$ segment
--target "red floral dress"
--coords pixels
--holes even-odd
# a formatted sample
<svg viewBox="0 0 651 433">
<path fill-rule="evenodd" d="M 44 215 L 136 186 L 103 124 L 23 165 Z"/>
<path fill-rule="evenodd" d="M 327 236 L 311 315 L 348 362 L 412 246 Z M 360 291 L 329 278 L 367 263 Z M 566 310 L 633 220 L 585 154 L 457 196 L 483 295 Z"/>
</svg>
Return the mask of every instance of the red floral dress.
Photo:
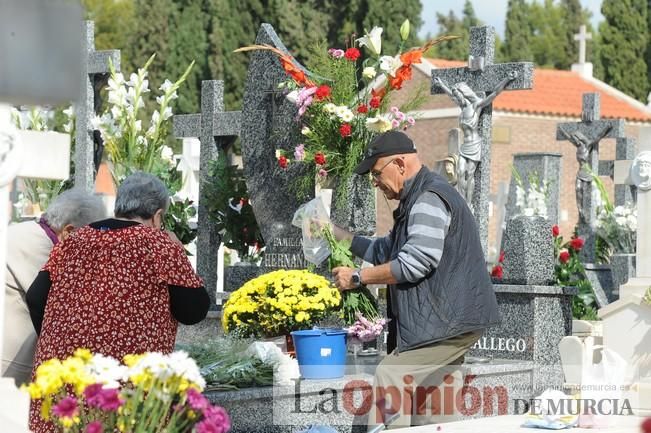
<svg viewBox="0 0 651 433">
<path fill-rule="evenodd" d="M 65 359 L 79 347 L 121 360 L 126 354 L 154 351 L 166 353 L 173 351 L 178 322 L 171 315 L 168 285 L 196 288 L 204 286 L 202 280 L 196 275 L 182 247 L 172 242 L 165 232 L 142 225 L 137 225 L 123 228 L 100 230 L 88 226 L 78 230 L 64 242 L 56 245 L 43 269 L 50 272 L 51 284 L 34 361 L 34 371 L 43 362 L 52 358 Z M 35 433 L 55 432 L 53 425 L 39 420 L 40 404 L 32 404 L 30 416 L 30 429 Z"/>
</svg>

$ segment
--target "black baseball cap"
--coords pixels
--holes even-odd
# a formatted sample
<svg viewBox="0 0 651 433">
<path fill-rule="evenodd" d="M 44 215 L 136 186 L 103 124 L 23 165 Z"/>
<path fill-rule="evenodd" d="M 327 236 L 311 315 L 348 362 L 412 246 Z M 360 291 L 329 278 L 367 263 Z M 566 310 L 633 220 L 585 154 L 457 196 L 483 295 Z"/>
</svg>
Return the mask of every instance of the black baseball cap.
<svg viewBox="0 0 651 433">
<path fill-rule="evenodd" d="M 387 131 L 374 138 L 368 146 L 363 159 L 355 169 L 354 172 L 360 176 L 369 172 L 375 164 L 378 159 L 385 156 L 399 154 L 416 153 L 416 148 L 412 140 L 405 134 L 399 131 Z"/>
</svg>

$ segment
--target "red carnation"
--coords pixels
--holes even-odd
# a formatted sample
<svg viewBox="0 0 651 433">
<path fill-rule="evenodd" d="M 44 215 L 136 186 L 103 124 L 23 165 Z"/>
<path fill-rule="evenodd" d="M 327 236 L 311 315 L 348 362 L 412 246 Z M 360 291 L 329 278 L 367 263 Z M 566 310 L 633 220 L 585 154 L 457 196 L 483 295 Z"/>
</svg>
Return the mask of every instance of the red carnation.
<svg viewBox="0 0 651 433">
<path fill-rule="evenodd" d="M 576 251 L 580 251 L 584 245 L 584 241 L 582 238 L 578 237 L 577 238 L 573 238 L 570 242 L 570 247 Z"/>
<path fill-rule="evenodd" d="M 331 88 L 327 85 L 322 85 L 317 88 L 317 89 L 315 93 L 316 97 L 318 100 L 322 100 L 328 98 L 331 94 Z"/>
<path fill-rule="evenodd" d="M 326 159 L 325 155 L 321 152 L 317 152 L 315 155 L 314 160 L 316 164 L 321 165 L 325 165 L 326 163 Z"/>
<path fill-rule="evenodd" d="M 379 108 L 380 104 L 380 98 L 378 97 L 374 97 L 370 100 L 369 104 L 371 108 L 375 109 Z"/>
<path fill-rule="evenodd" d="M 558 225 L 554 225 L 552 228 L 552 231 L 553 237 L 558 237 L 560 233 L 560 229 Z"/>
<path fill-rule="evenodd" d="M 280 156 L 278 159 L 279 166 L 284 169 L 286 169 L 288 166 L 288 159 L 284 156 Z"/>
<path fill-rule="evenodd" d="M 502 266 L 498 265 L 495 265 L 492 270 L 491 273 L 491 277 L 493 277 L 497 279 L 502 279 L 503 277 L 503 270 Z"/>
<path fill-rule="evenodd" d="M 564 264 L 568 262 L 570 259 L 570 255 L 569 251 L 564 249 L 559 254 L 559 258 L 560 262 Z"/>
<path fill-rule="evenodd" d="M 345 58 L 351 61 L 356 61 L 361 55 L 360 51 L 356 48 L 352 47 L 353 48 L 349 48 L 345 51 L 344 56 Z"/>
<path fill-rule="evenodd" d="M 351 136 L 352 132 L 352 128 L 350 124 L 345 123 L 340 126 L 339 131 L 342 137 L 347 137 Z"/>
<path fill-rule="evenodd" d="M 641 432 L 644 433 L 651 433 L 651 417 L 649 418 L 647 418 L 641 425 Z"/>
<path fill-rule="evenodd" d="M 362 104 L 358 106 L 357 111 L 359 113 L 367 113 L 368 111 L 368 106 L 364 104 Z"/>
<path fill-rule="evenodd" d="M 246 198 L 242 198 L 240 199 L 240 203 L 243 207 L 244 206 L 248 205 L 248 199 Z"/>
</svg>

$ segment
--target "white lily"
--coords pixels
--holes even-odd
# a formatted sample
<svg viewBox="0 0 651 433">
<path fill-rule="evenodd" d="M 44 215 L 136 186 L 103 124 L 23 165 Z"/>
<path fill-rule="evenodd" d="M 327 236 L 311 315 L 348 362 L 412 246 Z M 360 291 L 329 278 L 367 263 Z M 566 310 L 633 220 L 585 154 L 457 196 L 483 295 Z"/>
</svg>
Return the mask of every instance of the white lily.
<svg viewBox="0 0 651 433">
<path fill-rule="evenodd" d="M 399 57 L 400 56 L 391 57 L 393 56 L 383 56 L 378 60 L 380 60 L 380 64 L 379 68 L 386 73 L 392 76 L 395 76 L 395 71 L 403 65 Z"/>
<path fill-rule="evenodd" d="M 373 29 L 363 37 L 356 40 L 360 46 L 366 46 L 370 51 L 376 55 L 380 55 L 381 51 L 381 35 L 383 31 L 383 27 L 373 27 Z"/>
</svg>

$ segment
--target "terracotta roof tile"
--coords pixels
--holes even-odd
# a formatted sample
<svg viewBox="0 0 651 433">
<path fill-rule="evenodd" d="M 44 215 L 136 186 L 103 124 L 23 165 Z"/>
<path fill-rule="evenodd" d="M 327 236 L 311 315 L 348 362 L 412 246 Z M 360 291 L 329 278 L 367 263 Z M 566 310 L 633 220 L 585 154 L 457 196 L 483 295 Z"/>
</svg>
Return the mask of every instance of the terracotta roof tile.
<svg viewBox="0 0 651 433">
<path fill-rule="evenodd" d="M 498 110 L 526 113 L 574 117 L 580 117 L 582 106 L 582 94 L 588 92 L 596 92 L 601 94 L 601 118 L 622 118 L 632 121 L 651 122 L 651 115 L 627 101 L 598 87 L 578 74 L 570 71 L 541 69 L 537 68 L 534 71 L 534 84 L 532 90 L 523 90 L 503 92 L 494 100 L 493 107 Z M 444 68 L 466 66 L 465 62 L 436 59 L 428 59 L 434 66 Z"/>
</svg>

